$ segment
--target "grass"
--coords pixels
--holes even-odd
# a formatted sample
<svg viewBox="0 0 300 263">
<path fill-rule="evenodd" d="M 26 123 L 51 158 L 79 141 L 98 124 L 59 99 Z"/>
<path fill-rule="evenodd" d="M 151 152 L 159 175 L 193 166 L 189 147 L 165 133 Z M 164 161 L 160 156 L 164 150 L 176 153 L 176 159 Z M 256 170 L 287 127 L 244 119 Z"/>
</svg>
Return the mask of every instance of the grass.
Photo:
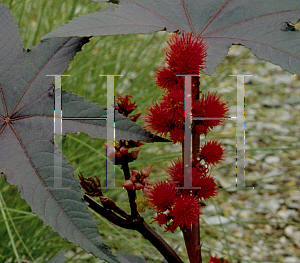
<svg viewBox="0 0 300 263">
<path fill-rule="evenodd" d="M 150 106 L 152 101 L 156 101 L 162 93 L 153 83 L 155 71 L 162 63 L 163 55 L 160 51 L 170 35 L 164 31 L 156 34 L 146 35 L 135 35 L 94 37 L 75 58 L 66 72 L 71 76 L 61 79 L 63 87 L 102 105 L 106 105 L 106 78 L 98 76 L 102 74 L 123 74 L 124 77 L 115 77 L 115 91 L 123 95 L 130 93 L 138 106 L 136 112 L 145 113 L 146 108 Z M 26 260 L 33 262 L 46 262 L 64 248 L 67 258 L 67 262 L 101 262 L 74 245 L 62 239 L 33 214 L 30 208 L 20 196 L 16 188 L 7 184 L 2 176 L 0 180 L 0 237 L 0 262 L 20 262 Z M 19 22 L 20 32 L 25 49 L 37 44 L 42 36 L 58 26 L 79 15 L 93 12 L 104 7 L 108 4 L 101 2 L 95 3 L 89 0 L 74 0 L 34 1 L 30 0 L 16 1 L 1 1 L 11 6 L 12 13 Z M 100 177 L 103 183 L 105 179 L 105 169 L 104 140 L 92 139 L 85 134 L 68 134 L 63 140 L 63 153 L 67 156 L 77 175 L 81 172 L 87 177 L 95 175 Z M 145 257 L 149 263 L 159 263 L 162 259 L 161 255 L 145 240 L 137 233 L 114 226 L 100 216 L 95 215 L 104 241 L 114 251 L 119 251 Z M 131 168 L 138 170 L 150 164 L 154 164 L 151 174 L 151 182 L 164 178 L 165 165 L 180 155 L 180 146 L 168 143 L 143 144 L 138 160 L 130 164 Z M 233 240 L 242 240 L 232 234 L 225 231 L 225 225 L 213 226 L 204 223 L 202 227 L 203 252 L 204 262 L 208 262 L 209 254 L 218 252 L 235 262 L 243 259 L 238 253 L 233 253 L 229 243 Z M 228 86 L 233 85 L 234 80 L 229 80 L 228 74 L 236 74 L 236 70 L 242 68 L 246 71 L 238 73 L 251 73 L 252 68 L 240 67 L 251 54 L 245 49 L 240 56 L 227 58 L 213 76 L 201 76 L 202 91 L 211 91 Z M 159 232 L 174 248 L 180 244 L 179 254 L 184 262 L 188 262 L 187 255 L 184 249 L 184 242 L 179 230 L 174 233 L 166 233 L 156 224 L 150 225 Z M 272 240 L 257 232 L 252 227 L 256 222 L 235 221 L 235 223 L 248 229 L 253 243 L 261 239 L 268 244 L 272 244 Z M 113 199 L 123 208 L 128 211 L 129 207 L 124 190 L 108 190 L 103 193 Z M 223 170 L 229 174 L 235 171 L 235 148 L 228 145 L 228 156 L 229 162 L 219 166 L 215 173 Z M 225 200 L 229 203 L 233 194 L 223 189 L 213 202 L 217 211 Z M 249 151 L 252 157 L 262 151 L 272 152 L 277 149 L 282 149 L 284 145 L 275 145 L 263 147 L 252 147 Z M 221 139 L 231 139 L 235 137 L 235 127 L 227 130 L 223 129 L 210 135 Z M 122 183 L 122 172 L 120 167 L 116 167 L 116 187 Z M 151 222 L 152 213 L 150 209 L 146 209 L 142 214 L 147 222 Z M 224 94 L 223 100 L 229 100 L 234 107 L 233 92 Z M 219 249 L 213 244 L 218 239 L 223 245 L 224 249 Z M 253 85 L 251 89 L 261 93 L 261 87 Z M 291 143 L 286 145 L 288 151 L 294 150 Z M 260 262 L 253 258 L 247 262 Z M 140 118 L 137 123 L 143 125 Z M 140 198 L 142 193 L 137 193 Z M 265 224 L 271 223 L 267 220 Z M 232 111 L 229 116 L 235 113 Z M 270 255 L 272 250 L 270 246 Z"/>
</svg>

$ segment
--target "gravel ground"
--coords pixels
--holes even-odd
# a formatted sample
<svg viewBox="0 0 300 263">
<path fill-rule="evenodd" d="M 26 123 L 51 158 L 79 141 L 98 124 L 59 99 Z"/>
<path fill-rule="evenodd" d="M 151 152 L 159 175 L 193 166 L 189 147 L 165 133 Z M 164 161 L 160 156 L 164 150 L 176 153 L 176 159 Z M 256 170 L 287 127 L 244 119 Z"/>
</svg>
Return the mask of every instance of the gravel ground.
<svg viewBox="0 0 300 263">
<path fill-rule="evenodd" d="M 250 74 L 254 76 L 245 78 L 246 101 L 245 106 L 246 129 L 245 176 L 248 189 L 236 188 L 236 157 L 235 121 L 228 120 L 223 127 L 219 127 L 210 137 L 217 137 L 223 142 L 227 152 L 227 157 L 224 163 L 213 169 L 212 173 L 222 188 L 218 196 L 204 206 L 202 212 L 203 250 L 215 255 L 222 256 L 232 262 L 275 262 L 300 263 L 300 127 L 300 84 L 299 77 L 284 71 L 279 67 L 255 57 L 250 53 L 243 59 L 233 66 L 228 66 L 231 62 L 244 54 L 249 50 L 241 46 L 233 46 L 223 64 L 220 68 L 228 67 L 220 76 L 221 81 L 217 83 L 218 89 L 212 90 L 222 93 L 227 99 L 236 97 L 236 78 L 227 76 L 233 74 Z M 228 116 L 235 116 L 236 105 L 232 101 Z M 201 83 L 205 86 L 209 80 L 204 77 Z"/>
</svg>

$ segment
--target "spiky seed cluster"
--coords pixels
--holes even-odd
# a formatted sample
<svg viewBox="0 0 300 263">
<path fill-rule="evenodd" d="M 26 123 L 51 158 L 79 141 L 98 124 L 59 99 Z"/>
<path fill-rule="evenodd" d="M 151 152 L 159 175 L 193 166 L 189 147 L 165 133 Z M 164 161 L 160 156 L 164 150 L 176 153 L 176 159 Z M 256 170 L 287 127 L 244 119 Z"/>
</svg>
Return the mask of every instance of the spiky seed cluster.
<svg viewBox="0 0 300 263">
<path fill-rule="evenodd" d="M 158 70 L 156 76 L 156 83 L 159 87 L 164 89 L 164 94 L 159 102 L 153 103 L 151 107 L 146 109 L 146 114 L 142 119 L 147 125 L 143 126 L 156 135 L 167 137 L 168 134 L 174 143 L 179 142 L 183 142 L 184 138 L 184 126 L 185 122 L 184 109 L 184 78 L 176 75 L 183 74 L 199 74 L 199 71 L 205 68 L 205 62 L 207 46 L 200 38 L 195 36 L 191 33 L 183 33 L 174 35 L 168 43 L 167 48 L 163 51 L 166 56 L 165 61 L 167 65 Z M 221 96 L 217 96 L 209 93 L 203 96 L 198 100 L 196 97 L 196 87 L 200 85 L 198 78 L 193 78 L 192 85 L 193 92 L 192 101 L 192 115 L 195 117 L 224 117 L 228 109 L 225 102 L 224 104 L 220 99 Z M 192 123 L 192 133 L 205 134 L 215 126 L 223 122 L 219 120 L 200 120 Z"/>
<path fill-rule="evenodd" d="M 211 140 L 207 142 L 201 147 L 201 148 L 199 152 L 200 159 L 205 161 L 205 163 L 215 165 L 221 161 L 224 161 L 224 157 L 225 149 L 221 147 L 222 145 L 222 143 L 218 143 L 218 141 L 216 140 Z"/>
<path fill-rule="evenodd" d="M 143 190 L 148 199 L 149 204 L 157 212 L 157 216 L 153 219 L 162 225 L 165 225 L 166 231 L 174 231 L 178 226 L 182 228 L 190 227 L 198 222 L 200 214 L 200 202 L 207 200 L 217 194 L 218 188 L 213 177 L 209 175 L 209 164 L 215 165 L 223 159 L 223 155 L 225 151 L 217 141 L 213 140 L 204 144 L 193 160 L 192 167 L 187 170 L 187 174 L 183 174 L 183 163 L 181 159 L 175 160 L 167 169 L 168 179 L 154 184 L 153 187 L 144 187 Z M 156 83 L 160 88 L 164 89 L 164 93 L 159 102 L 154 102 L 151 107 L 147 109 L 146 114 L 142 119 L 148 124 L 144 126 L 156 135 L 167 136 L 175 143 L 184 141 L 185 116 L 184 115 L 184 78 L 176 75 L 181 74 L 198 74 L 204 67 L 207 47 L 200 38 L 190 33 L 186 34 L 181 34 L 174 34 L 172 38 L 168 43 L 167 48 L 163 51 L 166 56 L 165 61 L 167 65 L 158 70 L 156 74 Z M 225 114 L 228 109 L 227 104 L 220 100 L 221 96 L 217 96 L 216 93 L 208 93 L 198 98 L 199 89 L 199 77 L 192 77 L 192 117 L 225 117 Z M 216 126 L 223 123 L 219 120 L 197 120 L 192 123 L 192 133 L 202 134 L 206 134 Z M 182 187 L 186 179 L 193 182 L 191 186 L 199 188 L 188 192 L 180 190 L 176 187 Z"/>
<path fill-rule="evenodd" d="M 201 215 L 200 208 L 201 207 L 197 198 L 192 196 L 181 196 L 183 197 L 178 197 L 174 199 L 174 205 L 171 211 L 170 210 L 170 215 L 171 217 L 172 215 L 173 219 L 172 225 L 173 223 L 177 228 L 177 226 L 184 227 L 189 226 L 192 224 L 196 224 L 199 219 L 200 213 Z"/>
<path fill-rule="evenodd" d="M 144 188 L 144 193 L 149 199 L 149 204 L 158 212 L 157 217 L 154 217 L 154 221 L 156 221 L 160 224 L 166 224 L 166 231 L 174 232 L 178 226 L 183 227 L 190 227 L 194 222 L 194 224 L 199 220 L 200 210 L 200 204 L 198 198 L 195 196 L 187 196 L 181 195 L 179 191 L 175 188 L 175 184 L 171 181 L 164 181 L 157 183 L 151 188 Z M 171 222 L 168 224 L 169 220 Z"/>
<path fill-rule="evenodd" d="M 218 188 L 214 178 L 211 177 L 206 166 L 199 163 L 192 168 L 192 170 L 187 172 L 188 180 L 192 180 L 192 186 L 201 189 L 194 190 L 191 196 L 182 195 L 182 193 L 175 187 L 182 187 L 184 184 L 183 163 L 180 157 L 176 160 L 171 162 L 171 164 L 166 171 L 169 177 L 167 180 L 154 184 L 153 187 L 145 187 L 144 192 L 148 199 L 149 205 L 153 207 L 158 214 L 154 219 L 156 221 L 160 224 L 166 224 L 166 231 L 174 231 L 178 226 L 183 227 L 188 227 L 196 221 L 201 213 L 200 210 L 200 201 L 209 199 L 217 194 Z M 171 220 L 171 223 L 167 223 Z"/>
<path fill-rule="evenodd" d="M 218 188 L 214 178 L 209 175 L 207 167 L 199 164 L 197 167 L 193 167 L 191 171 L 188 171 L 188 180 L 192 182 L 192 187 L 197 187 L 197 188 L 201 187 L 201 189 L 197 189 L 194 193 L 200 200 L 202 199 L 207 200 L 216 195 L 219 188 Z M 177 160 L 173 161 L 166 171 L 168 175 L 171 179 L 178 187 L 182 187 L 184 184 L 183 163 L 180 157 Z M 191 177 L 192 174 L 192 179 Z"/>
<path fill-rule="evenodd" d="M 168 210 L 166 209 L 171 209 L 174 199 L 178 194 L 178 190 L 174 187 L 176 186 L 170 182 L 166 181 L 162 181 L 162 182 L 155 183 L 153 187 L 151 189 L 147 189 L 144 191 L 146 195 L 149 199 L 149 203 L 156 211 L 161 212 Z"/>
<path fill-rule="evenodd" d="M 207 55 L 206 51 L 207 47 L 202 41 L 199 37 L 195 37 L 192 33 L 182 33 L 181 35 L 177 34 L 174 34 L 171 39 L 168 43 L 168 47 L 163 51 L 166 56 L 166 62 L 171 69 L 172 69 L 175 74 L 199 74 L 200 70 L 204 69 L 205 58 Z"/>
</svg>

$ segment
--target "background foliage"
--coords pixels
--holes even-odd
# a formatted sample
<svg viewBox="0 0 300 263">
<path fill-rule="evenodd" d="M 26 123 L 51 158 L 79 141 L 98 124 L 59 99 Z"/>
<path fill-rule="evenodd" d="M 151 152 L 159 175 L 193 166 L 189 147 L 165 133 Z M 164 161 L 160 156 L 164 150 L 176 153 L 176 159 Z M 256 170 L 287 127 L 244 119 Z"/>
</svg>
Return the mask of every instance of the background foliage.
<svg viewBox="0 0 300 263">
<path fill-rule="evenodd" d="M 102 105 L 106 105 L 106 78 L 97 76 L 101 74 L 123 74 L 124 77 L 115 77 L 115 91 L 123 95 L 129 92 L 137 103 L 138 107 L 134 113 L 140 112 L 145 113 L 146 107 L 158 99 L 162 91 L 156 88 L 153 82 L 156 69 L 162 64 L 163 55 L 160 51 L 164 46 L 170 34 L 165 31 L 150 35 L 137 35 L 94 37 L 75 58 L 66 73 L 72 76 L 61 79 L 63 87 Z M 34 262 L 46 262 L 64 248 L 67 253 L 67 262 L 101 262 L 80 249 L 62 239 L 33 214 L 25 201 L 21 199 L 16 188 L 8 185 L 1 175 L 0 184 L 0 237 L 0 262 L 19 262 L 24 259 Z M 66 0 L 40 1 L 32 0 L 16 1 L 1 1 L 10 6 L 13 14 L 18 21 L 23 43 L 26 49 L 38 43 L 41 37 L 55 28 L 80 14 L 90 13 L 108 5 L 102 2 L 96 3 L 86 0 Z M 105 185 L 105 163 L 104 140 L 93 140 L 84 134 L 71 134 L 63 138 L 63 153 L 67 156 L 77 175 L 81 172 L 86 177 L 97 175 L 102 179 L 102 184 Z M 145 240 L 137 233 L 114 226 L 104 219 L 96 215 L 104 241 L 114 251 L 120 251 L 145 257 L 148 263 L 160 263 L 163 257 Z M 165 165 L 180 155 L 180 146 L 169 143 L 157 143 L 143 145 L 138 159 L 129 166 L 136 170 L 154 164 L 150 177 L 153 182 L 164 176 Z M 227 58 L 212 77 L 202 76 L 203 91 L 209 90 L 214 91 L 218 88 L 233 85 L 234 81 L 228 82 L 228 74 L 237 74 L 237 70 L 244 64 L 245 59 L 251 57 L 250 52 L 243 48 L 241 56 Z M 151 224 L 174 248 L 179 245 L 179 256 L 187 263 L 187 256 L 183 247 L 184 243 L 177 230 L 174 234 L 165 232 L 155 224 Z M 121 207 L 128 211 L 128 206 L 126 192 L 122 190 L 110 190 L 103 193 L 116 201 Z M 229 160 L 226 165 L 217 167 L 229 175 L 235 175 L 235 149 L 228 146 L 227 153 Z M 224 231 L 220 236 L 221 227 L 218 231 L 213 227 L 203 225 L 202 230 L 203 241 L 228 236 Z M 220 195 L 214 201 L 216 208 L 230 198 L 231 193 L 221 189 Z M 224 100 L 230 100 L 231 112 L 227 115 L 234 116 L 234 88 L 231 92 L 224 93 Z M 220 139 L 235 138 L 235 129 L 232 127 L 219 135 Z M 203 247 L 204 255 L 204 262 L 207 262 L 211 249 L 206 242 Z M 121 170 L 116 166 L 116 186 L 120 185 L 122 178 Z M 149 208 L 142 214 L 149 223 L 153 214 Z M 255 240 L 264 240 L 266 244 L 274 242 L 259 234 Z M 250 150 L 250 156 L 257 155 L 262 148 Z M 230 258 L 236 262 L 240 256 L 232 254 Z M 253 73 L 251 67 L 240 73 Z M 255 85 L 250 88 L 259 91 L 261 87 Z M 225 253 L 229 253 L 224 238 Z M 269 151 L 274 151 L 274 147 L 279 147 L 283 145 L 274 145 Z M 293 150 L 293 146 L 288 144 L 288 150 Z M 260 262 L 250 258 L 248 262 Z M 142 125 L 141 118 L 137 123 Z M 254 230 L 249 230 L 253 234 Z"/>
</svg>

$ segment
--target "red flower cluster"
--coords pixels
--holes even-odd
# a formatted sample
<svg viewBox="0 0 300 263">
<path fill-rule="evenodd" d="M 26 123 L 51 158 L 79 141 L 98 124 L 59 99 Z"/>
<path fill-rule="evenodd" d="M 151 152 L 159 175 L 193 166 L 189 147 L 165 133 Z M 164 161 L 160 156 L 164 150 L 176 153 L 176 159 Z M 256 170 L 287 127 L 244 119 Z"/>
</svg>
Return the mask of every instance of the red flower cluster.
<svg viewBox="0 0 300 263">
<path fill-rule="evenodd" d="M 159 103 L 155 102 L 151 107 L 147 109 L 146 114 L 142 120 L 148 124 L 143 127 L 148 129 L 156 135 L 158 134 L 165 137 L 169 134 L 170 138 L 173 142 L 183 142 L 184 138 L 184 126 L 185 122 L 184 109 L 184 78 L 176 75 L 181 74 L 199 74 L 199 71 L 204 68 L 207 46 L 197 37 L 192 34 L 187 34 L 183 33 L 180 35 L 175 33 L 172 38 L 168 43 L 168 47 L 163 51 L 166 56 L 166 60 L 167 65 L 158 70 L 156 76 L 157 77 L 156 84 L 166 90 Z M 220 100 L 220 96 L 216 96 L 216 94 L 211 94 L 203 95 L 200 100 L 196 99 L 197 84 L 199 87 L 199 82 L 196 77 L 192 82 L 193 91 L 192 102 L 192 115 L 195 117 L 224 117 L 227 110 L 226 104 Z M 219 120 L 196 120 L 192 126 L 192 133 L 205 134 L 215 126 L 223 122 Z"/>
<path fill-rule="evenodd" d="M 161 225 L 165 225 L 166 231 L 174 231 L 179 226 L 182 228 L 188 228 L 197 223 L 200 215 L 200 202 L 209 199 L 217 194 L 218 188 L 213 177 L 208 173 L 209 165 L 214 165 L 223 160 L 223 155 L 225 151 L 216 140 L 211 140 L 203 145 L 193 160 L 193 166 L 184 176 L 183 167 L 183 161 L 180 159 L 171 162 L 171 166 L 167 168 L 168 180 L 157 183 L 152 187 L 145 187 L 143 190 L 148 199 L 149 205 L 153 207 L 158 215 L 153 219 Z M 184 78 L 176 75 L 185 74 L 197 74 L 204 68 L 207 46 L 197 37 L 192 34 L 174 34 L 167 47 L 163 52 L 167 56 L 165 61 L 167 65 L 158 70 L 156 76 L 156 83 L 159 87 L 164 89 L 164 94 L 159 102 L 155 102 L 147 111 L 143 121 L 148 124 L 143 127 L 147 128 L 156 135 L 166 136 L 169 135 L 171 140 L 174 142 L 184 142 L 185 119 L 184 104 Z M 202 95 L 198 100 L 199 88 L 199 77 L 192 77 L 192 117 L 225 117 L 225 114 L 228 109 L 226 103 L 222 102 L 216 93 Z M 223 123 L 219 120 L 194 120 L 192 123 L 192 134 L 206 134 L 216 126 Z M 192 187 L 198 187 L 189 192 L 183 191 L 178 188 L 183 186 L 185 179 L 190 180 Z"/>
<path fill-rule="evenodd" d="M 204 166 L 199 163 L 197 167 L 193 167 L 190 172 L 189 170 L 186 176 L 188 176 L 188 180 L 192 181 L 192 187 L 201 187 L 201 189 L 194 190 L 194 195 L 201 199 L 207 200 L 212 197 L 216 195 L 219 188 L 217 186 L 213 177 L 208 174 L 208 169 Z M 171 178 L 171 180 L 175 183 L 177 187 L 182 187 L 184 184 L 183 163 L 181 159 L 179 158 L 171 163 L 171 166 L 168 167 L 166 171 Z"/>
<path fill-rule="evenodd" d="M 216 117 L 220 118 L 221 117 L 225 117 L 228 110 L 227 101 L 226 103 L 220 100 L 222 96 L 223 95 L 217 95 L 216 92 L 214 93 L 208 93 L 201 95 L 200 100 L 197 100 L 193 101 L 193 104 L 192 115 L 196 117 L 204 117 L 211 118 Z M 224 123 L 224 121 L 220 120 L 199 120 L 198 122 L 197 120 L 196 133 L 199 134 L 206 134 L 213 129 L 213 127 L 220 125 Z"/>
<path fill-rule="evenodd" d="M 198 222 L 200 213 L 200 207 L 199 200 L 195 197 L 191 196 L 187 196 L 181 195 L 179 191 L 175 188 L 175 184 L 171 180 L 167 181 L 164 181 L 154 184 L 153 188 L 145 187 L 144 192 L 149 199 L 149 203 L 158 213 L 154 220 L 161 224 L 166 224 L 166 231 L 174 232 L 178 226 L 183 227 L 190 227 L 192 223 L 196 224 Z M 168 222 L 171 220 L 170 224 Z"/>
<path fill-rule="evenodd" d="M 205 162 L 205 163 L 214 165 L 220 162 L 220 161 L 224 161 L 224 157 L 225 149 L 221 147 L 222 145 L 222 143 L 218 143 L 217 140 L 210 140 L 204 144 L 199 152 L 200 160 L 204 160 Z"/>
<path fill-rule="evenodd" d="M 166 170 L 169 177 L 168 180 L 157 183 L 155 183 L 153 187 L 145 187 L 144 192 L 148 199 L 149 205 L 153 207 L 158 214 L 153 220 L 156 221 L 161 225 L 166 224 L 166 231 L 174 231 L 178 226 L 183 227 L 189 227 L 199 219 L 200 211 L 200 200 L 207 200 L 217 194 L 218 188 L 213 177 L 208 174 L 208 169 L 205 165 L 201 165 L 200 163 L 187 173 L 188 179 L 192 181 L 192 187 L 200 187 L 200 189 L 194 189 L 192 195 L 184 195 L 176 188 L 184 185 L 183 163 L 180 158 L 170 163 L 172 164 Z"/>
<path fill-rule="evenodd" d="M 173 183 L 167 181 L 163 181 L 154 184 L 153 188 L 149 189 L 149 187 L 145 192 L 149 199 L 149 204 L 153 207 L 159 212 L 163 212 L 167 210 L 167 209 L 171 209 L 174 199 L 178 194 L 178 191 Z"/>
<path fill-rule="evenodd" d="M 190 226 L 192 223 L 195 224 L 198 222 L 200 213 L 200 206 L 199 202 L 196 197 L 190 196 L 181 196 L 183 197 L 178 197 L 174 199 L 174 206 L 173 208 L 170 212 L 170 216 L 172 216 L 173 217 L 172 228 L 179 226 L 181 227 Z"/>
<path fill-rule="evenodd" d="M 156 83 L 159 87 L 169 89 L 173 89 L 175 84 L 183 84 L 183 79 L 175 75 L 184 74 L 199 74 L 199 71 L 205 68 L 204 64 L 206 61 L 204 60 L 207 55 L 206 51 L 208 47 L 202 41 L 199 37 L 195 37 L 191 32 L 187 34 L 183 33 L 181 35 L 177 34 L 173 35 L 170 41 L 167 42 L 168 46 L 162 51 L 166 56 L 165 62 L 168 64 L 156 72 L 157 79 Z"/>
<path fill-rule="evenodd" d="M 151 108 L 147 110 L 146 115 L 143 120 L 145 122 L 150 124 L 144 127 L 147 128 L 156 135 L 160 134 L 165 137 L 166 137 L 169 132 L 172 140 L 174 143 L 178 141 L 181 142 L 184 140 L 184 90 L 177 85 L 176 85 L 172 93 L 168 93 L 163 96 L 160 103 L 154 102 Z"/>
</svg>

